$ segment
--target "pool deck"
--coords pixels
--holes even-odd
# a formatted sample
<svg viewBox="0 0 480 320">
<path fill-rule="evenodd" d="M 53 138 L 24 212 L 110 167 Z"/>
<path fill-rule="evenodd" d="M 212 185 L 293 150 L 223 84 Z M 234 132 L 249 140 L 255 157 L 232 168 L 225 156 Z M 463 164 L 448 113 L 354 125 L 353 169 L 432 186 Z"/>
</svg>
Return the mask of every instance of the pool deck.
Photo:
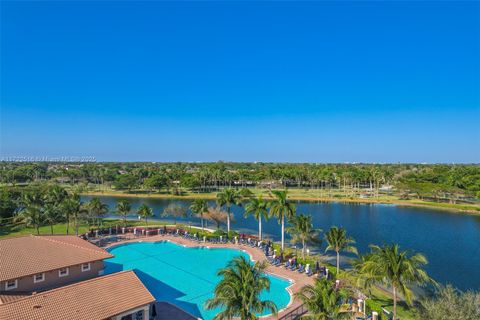
<svg viewBox="0 0 480 320">
<path fill-rule="evenodd" d="M 207 247 L 230 248 L 244 251 L 244 252 L 248 253 L 253 261 L 266 261 L 264 253 L 261 249 L 243 245 L 229 244 L 217 244 L 196 242 L 180 237 L 176 237 L 169 235 L 154 235 L 156 236 L 143 237 L 127 240 L 110 244 L 107 248 L 116 246 L 120 244 L 132 242 L 152 242 L 165 241 L 167 240 L 177 244 L 189 247 Z M 299 291 L 304 286 L 308 284 L 313 284 L 314 278 L 297 272 L 288 270 L 281 266 L 277 267 L 268 264 L 267 272 L 273 275 L 290 280 L 293 283 L 286 289 L 290 292 L 291 298 L 290 302 L 286 308 L 279 310 L 278 314 L 278 318 L 280 318 L 300 305 L 300 302 L 293 297 L 293 294 Z M 265 320 L 278 319 L 274 315 L 260 317 Z"/>
</svg>

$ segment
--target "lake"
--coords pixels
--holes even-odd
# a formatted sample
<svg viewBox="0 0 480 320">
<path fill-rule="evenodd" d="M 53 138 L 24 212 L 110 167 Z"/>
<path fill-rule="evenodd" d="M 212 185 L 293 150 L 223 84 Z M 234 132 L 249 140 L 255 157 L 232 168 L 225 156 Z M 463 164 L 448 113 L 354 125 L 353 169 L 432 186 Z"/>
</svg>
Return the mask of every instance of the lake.
<svg viewBox="0 0 480 320">
<path fill-rule="evenodd" d="M 449 212 L 430 209 L 377 204 L 327 203 L 297 202 L 297 212 L 312 215 L 315 227 L 325 231 L 334 225 L 344 227 L 355 240 L 360 253 L 368 252 L 368 244 L 398 243 L 402 249 L 410 249 L 424 254 L 429 259 L 429 264 L 426 269 L 433 278 L 442 283 L 450 283 L 463 290 L 468 289 L 480 290 L 480 216 Z M 153 208 L 156 219 L 167 220 L 160 217 L 163 210 L 170 202 L 177 202 L 189 206 L 192 201 L 184 200 L 179 200 L 128 198 L 134 211 L 141 203 L 145 203 Z M 258 230 L 258 223 L 253 217 L 243 218 L 243 208 L 235 206 L 232 210 L 235 218 L 232 228 L 240 232 L 257 234 Z M 280 228 L 276 219 L 271 219 L 263 223 L 263 234 L 275 240 L 280 240 Z M 118 197 L 100 197 L 103 202 L 109 205 L 113 213 L 117 201 L 123 199 Z M 199 225 L 199 218 L 191 218 L 194 224 Z M 84 196 L 82 200 L 87 201 L 92 197 Z M 208 227 L 215 227 L 211 222 Z M 137 217 L 133 213 L 132 218 Z M 318 250 L 324 250 L 321 246 Z"/>
</svg>

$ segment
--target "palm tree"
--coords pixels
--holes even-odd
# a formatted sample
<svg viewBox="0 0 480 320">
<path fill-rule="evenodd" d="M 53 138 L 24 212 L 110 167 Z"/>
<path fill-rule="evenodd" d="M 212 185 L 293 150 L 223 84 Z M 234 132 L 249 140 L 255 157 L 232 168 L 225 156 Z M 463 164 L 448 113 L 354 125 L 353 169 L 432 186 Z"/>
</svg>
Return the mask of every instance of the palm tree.
<svg viewBox="0 0 480 320">
<path fill-rule="evenodd" d="M 90 213 L 93 219 L 97 219 L 97 226 L 99 223 L 100 221 L 103 226 L 102 217 L 102 216 L 109 212 L 109 207 L 108 205 L 101 202 L 99 198 L 96 197 L 91 199 L 87 206 Z"/>
<path fill-rule="evenodd" d="M 138 209 L 137 213 L 138 213 L 139 216 L 145 219 L 145 222 L 148 227 L 148 218 L 154 216 L 153 211 L 148 205 L 144 204 L 142 204 Z"/>
<path fill-rule="evenodd" d="M 57 185 L 55 185 L 48 189 L 47 193 L 44 198 L 45 204 L 43 209 L 44 221 L 50 225 L 51 230 L 51 234 L 53 234 L 53 225 L 54 225 L 62 220 L 62 204 L 64 200 L 69 196 L 65 189 Z"/>
<path fill-rule="evenodd" d="M 40 234 L 40 226 L 43 222 L 42 201 L 38 195 L 34 194 L 25 194 L 23 202 L 24 206 L 20 210 L 15 220 L 25 225 L 34 227 L 38 234 Z"/>
<path fill-rule="evenodd" d="M 44 221 L 45 222 L 49 225 L 50 225 L 51 231 L 52 236 L 54 232 L 53 229 L 53 225 L 54 225 L 60 221 L 62 217 L 61 214 L 59 206 L 56 205 L 52 203 L 46 203 L 43 209 L 43 213 Z"/>
<path fill-rule="evenodd" d="M 75 230 L 75 234 L 78 235 L 79 223 L 80 217 L 88 211 L 85 207 L 78 194 L 75 194 L 65 200 L 64 201 L 62 207 L 65 213 L 65 216 L 67 220 L 67 235 L 69 232 L 69 221 L 71 217 L 73 217 Z"/>
<path fill-rule="evenodd" d="M 342 311 L 342 301 L 349 295 L 344 289 L 336 289 L 332 282 L 325 279 L 316 279 L 313 285 L 309 284 L 301 288 L 299 292 L 294 295 L 307 307 L 308 311 L 305 315 L 300 318 L 304 319 L 325 320 L 331 320 L 350 319 L 352 315 L 350 312 Z"/>
<path fill-rule="evenodd" d="M 360 276 L 360 278 L 365 280 L 367 286 L 374 283 L 379 283 L 387 285 L 392 288 L 393 302 L 393 320 L 396 320 L 397 304 L 397 296 L 399 291 L 403 295 L 407 303 L 411 305 L 413 293 L 409 286 L 416 285 L 423 285 L 434 282 L 428 275 L 423 268 L 428 262 L 425 256 L 419 253 L 412 254 L 408 251 L 404 251 L 400 252 L 397 244 L 387 245 L 382 247 L 375 245 L 370 245 L 371 253 L 364 256 L 354 265 Z"/>
<path fill-rule="evenodd" d="M 325 251 L 336 251 L 336 260 L 337 274 L 340 270 L 340 251 L 350 252 L 358 255 L 357 249 L 352 245 L 356 243 L 353 238 L 347 236 L 345 228 L 339 228 L 335 226 L 330 228 L 330 229 L 325 235 L 325 239 L 328 245 Z"/>
<path fill-rule="evenodd" d="M 129 201 L 127 200 L 120 200 L 117 204 L 116 209 L 116 213 L 122 217 L 124 226 L 126 226 L 126 220 L 131 210 L 131 205 Z"/>
<path fill-rule="evenodd" d="M 277 308 L 274 302 L 267 300 L 261 301 L 260 294 L 265 290 L 270 291 L 270 279 L 264 274 L 267 267 L 266 262 L 257 262 L 253 264 L 244 257 L 240 256 L 230 261 L 225 268 L 218 270 L 217 275 L 223 277 L 214 289 L 214 297 L 206 301 L 205 305 L 207 309 L 223 308 L 213 319 L 218 320 L 231 319 L 238 316 L 241 320 L 249 320 L 258 319 L 257 314 L 267 311 L 277 314 Z"/>
<path fill-rule="evenodd" d="M 262 218 L 268 219 L 268 209 L 267 202 L 266 202 L 260 197 L 258 198 L 251 198 L 249 203 L 245 206 L 245 217 L 248 217 L 249 215 L 253 215 L 258 222 L 259 223 L 258 227 L 259 233 L 259 239 L 262 240 Z"/>
<path fill-rule="evenodd" d="M 227 188 L 217 194 L 217 202 L 219 206 L 225 206 L 227 211 L 227 234 L 229 234 L 230 230 L 230 220 L 231 206 L 234 205 L 240 205 L 241 203 L 242 197 L 240 193 L 236 190 L 231 188 Z"/>
<path fill-rule="evenodd" d="M 57 185 L 56 185 L 51 188 L 46 196 L 47 203 L 48 202 L 49 202 L 58 206 L 68 197 L 68 194 L 65 189 Z"/>
<path fill-rule="evenodd" d="M 24 195 L 23 202 L 23 206 L 19 212 L 15 220 L 20 222 L 28 226 L 33 226 L 36 230 L 38 235 L 40 234 L 39 229 L 43 219 L 43 211 L 42 213 L 43 200 L 39 194 L 32 193 L 28 193 Z"/>
<path fill-rule="evenodd" d="M 307 244 L 318 243 L 322 241 L 317 237 L 322 230 L 313 228 L 312 216 L 308 215 L 300 214 L 291 220 L 292 227 L 287 228 L 287 232 L 291 234 L 293 243 L 302 243 L 302 258 L 305 258 L 305 251 L 307 248 Z"/>
<path fill-rule="evenodd" d="M 201 225 L 203 231 L 204 229 L 204 222 L 203 217 L 204 213 L 208 212 L 208 205 L 206 200 L 202 199 L 195 199 L 192 203 L 190 207 L 190 210 L 196 214 L 198 216 L 200 216 L 201 220 Z"/>
<path fill-rule="evenodd" d="M 281 226 L 281 249 L 283 253 L 284 247 L 285 222 L 285 218 L 290 219 L 295 215 L 296 209 L 295 205 L 289 201 L 288 202 L 287 195 L 287 191 L 274 190 L 270 193 L 276 198 L 271 202 L 269 203 L 270 211 L 271 216 L 277 217 Z"/>
</svg>

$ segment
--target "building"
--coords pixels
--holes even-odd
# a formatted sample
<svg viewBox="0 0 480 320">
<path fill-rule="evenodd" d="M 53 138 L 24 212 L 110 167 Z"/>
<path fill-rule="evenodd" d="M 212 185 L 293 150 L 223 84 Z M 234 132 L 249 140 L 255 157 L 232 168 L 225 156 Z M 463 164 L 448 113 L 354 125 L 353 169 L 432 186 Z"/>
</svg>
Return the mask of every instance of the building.
<svg viewBox="0 0 480 320">
<path fill-rule="evenodd" d="M 155 300 L 133 271 L 125 271 L 103 276 L 35 294 L 0 304 L 0 320 L 14 319 L 19 320 L 82 320 L 89 319 L 98 320 L 102 319 L 117 320 L 149 320 L 150 306 Z"/>
<path fill-rule="evenodd" d="M 104 259 L 113 257 L 110 253 L 76 236 L 31 236 L 0 239 L 0 320 L 14 319 L 23 320 L 37 319 L 42 320 L 82 320 L 86 319 L 97 320 L 147 320 L 151 316 L 150 305 L 156 300 L 133 271 L 128 271 L 104 275 Z"/>
<path fill-rule="evenodd" d="M 0 241 L 0 295 L 6 293 L 28 293 L 50 289 L 68 284 L 93 278 L 103 274 L 104 265 L 103 260 L 112 257 L 110 253 L 94 245 L 75 236 L 25 236 L 4 239 Z"/>
</svg>

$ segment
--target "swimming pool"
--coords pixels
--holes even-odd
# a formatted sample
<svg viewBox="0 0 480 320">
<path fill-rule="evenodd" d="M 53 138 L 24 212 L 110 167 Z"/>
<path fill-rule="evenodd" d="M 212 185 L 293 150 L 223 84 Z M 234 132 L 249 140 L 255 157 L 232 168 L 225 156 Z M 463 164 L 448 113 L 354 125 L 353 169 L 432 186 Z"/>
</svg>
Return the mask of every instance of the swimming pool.
<svg viewBox="0 0 480 320">
<path fill-rule="evenodd" d="M 212 319 L 218 312 L 218 310 L 204 310 L 204 302 L 213 296 L 213 291 L 220 278 L 216 274 L 217 270 L 224 267 L 228 261 L 237 256 L 243 256 L 249 259 L 249 255 L 243 251 L 225 248 L 210 248 L 203 247 L 189 248 L 170 242 L 140 242 L 124 244 L 114 247 L 109 250 L 115 257 L 105 261 L 105 273 L 107 274 L 124 270 L 133 270 L 158 301 L 167 301 L 177 306 L 195 316 L 208 320 Z M 290 301 L 290 295 L 286 288 L 292 284 L 284 279 L 270 275 L 268 275 L 271 282 L 270 292 L 262 292 L 262 298 L 271 300 L 276 303 L 278 310 L 285 308 Z"/>
</svg>

